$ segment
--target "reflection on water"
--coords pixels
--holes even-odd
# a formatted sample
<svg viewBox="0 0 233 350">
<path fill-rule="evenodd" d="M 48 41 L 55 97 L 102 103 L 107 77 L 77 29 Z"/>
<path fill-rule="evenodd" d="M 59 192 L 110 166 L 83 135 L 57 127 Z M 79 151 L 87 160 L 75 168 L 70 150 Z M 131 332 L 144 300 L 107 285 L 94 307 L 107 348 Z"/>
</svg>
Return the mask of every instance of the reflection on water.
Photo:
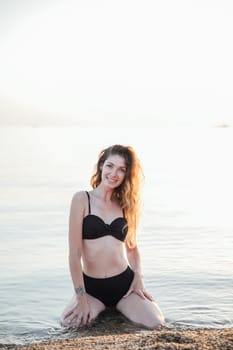
<svg viewBox="0 0 233 350">
<path fill-rule="evenodd" d="M 57 326 L 48 328 L 42 328 L 46 325 L 42 324 L 38 324 L 38 328 L 36 332 L 29 328 L 26 333 L 23 326 L 22 330 L 18 326 L 14 335 L 10 336 L 10 334 L 5 341 L 0 339 L 0 346 L 6 344 L 23 344 L 35 342 L 47 339 L 63 339 L 80 337 L 100 335 L 135 333 L 141 331 L 147 331 L 138 326 L 134 325 L 130 322 L 120 313 L 113 309 L 107 309 L 101 313 L 97 319 L 89 326 L 85 326 L 77 328 L 66 328 L 59 325 L 59 320 Z M 14 332 L 14 329 L 11 329 L 12 333 Z"/>
</svg>

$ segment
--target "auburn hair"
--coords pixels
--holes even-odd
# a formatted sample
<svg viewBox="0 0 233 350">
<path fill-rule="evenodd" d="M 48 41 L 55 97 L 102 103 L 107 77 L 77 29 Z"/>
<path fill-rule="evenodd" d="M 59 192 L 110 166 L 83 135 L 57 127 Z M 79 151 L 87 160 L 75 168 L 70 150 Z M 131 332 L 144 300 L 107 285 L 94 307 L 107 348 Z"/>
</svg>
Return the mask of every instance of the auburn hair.
<svg viewBox="0 0 233 350">
<path fill-rule="evenodd" d="M 134 248 L 136 245 L 136 233 L 139 223 L 141 212 L 141 189 L 144 176 L 141 166 L 140 162 L 134 150 L 131 146 L 125 146 L 116 144 L 105 149 L 100 152 L 97 164 L 95 165 L 94 172 L 91 178 L 91 185 L 94 189 L 101 183 L 102 167 L 105 161 L 112 155 L 118 155 L 125 159 L 126 167 L 126 172 L 125 177 L 122 183 L 119 187 L 115 188 L 113 192 L 112 197 L 117 199 L 120 206 L 124 212 L 128 225 L 128 231 L 126 239 L 126 242 L 129 248 Z"/>
</svg>

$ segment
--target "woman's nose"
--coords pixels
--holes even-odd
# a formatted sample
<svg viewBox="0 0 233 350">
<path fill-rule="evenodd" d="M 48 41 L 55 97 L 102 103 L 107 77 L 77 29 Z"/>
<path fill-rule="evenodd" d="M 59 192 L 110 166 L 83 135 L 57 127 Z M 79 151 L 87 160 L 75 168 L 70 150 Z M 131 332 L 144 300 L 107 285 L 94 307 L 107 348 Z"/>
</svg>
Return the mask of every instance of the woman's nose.
<svg viewBox="0 0 233 350">
<path fill-rule="evenodd" d="M 114 169 L 113 167 L 111 174 L 113 176 L 117 176 L 117 169 Z"/>
</svg>

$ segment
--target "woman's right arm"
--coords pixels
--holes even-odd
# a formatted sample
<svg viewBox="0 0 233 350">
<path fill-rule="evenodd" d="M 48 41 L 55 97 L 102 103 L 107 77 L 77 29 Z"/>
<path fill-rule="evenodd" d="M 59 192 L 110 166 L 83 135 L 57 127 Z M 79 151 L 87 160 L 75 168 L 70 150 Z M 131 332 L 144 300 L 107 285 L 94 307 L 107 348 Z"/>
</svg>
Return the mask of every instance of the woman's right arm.
<svg viewBox="0 0 233 350">
<path fill-rule="evenodd" d="M 82 222 L 84 214 L 83 199 L 82 193 L 78 192 L 73 197 L 71 203 L 69 221 L 69 263 L 70 271 L 73 283 L 74 289 L 82 287 L 84 289 L 82 270 L 81 262 L 82 250 Z"/>
<path fill-rule="evenodd" d="M 72 313 L 69 313 L 68 317 L 71 323 L 75 322 L 77 326 L 83 324 L 87 324 L 90 320 L 90 311 L 85 290 L 81 261 L 82 251 L 82 224 L 84 215 L 85 207 L 85 201 L 84 192 L 77 192 L 73 197 L 71 203 L 69 221 L 69 263 L 70 271 L 77 300 L 77 304 Z"/>
</svg>

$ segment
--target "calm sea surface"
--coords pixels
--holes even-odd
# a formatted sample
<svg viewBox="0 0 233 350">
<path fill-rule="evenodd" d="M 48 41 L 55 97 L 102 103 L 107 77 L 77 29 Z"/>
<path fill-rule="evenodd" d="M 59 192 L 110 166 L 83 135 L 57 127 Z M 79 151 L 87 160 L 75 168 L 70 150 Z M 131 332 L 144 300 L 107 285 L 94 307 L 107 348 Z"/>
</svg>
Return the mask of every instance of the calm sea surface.
<svg viewBox="0 0 233 350">
<path fill-rule="evenodd" d="M 141 251 L 146 286 L 154 295 L 165 316 L 168 327 L 233 327 L 233 211 L 233 168 L 232 164 L 233 128 L 177 129 L 97 129 L 73 127 L 19 128 L 7 128 L 0 128 L 0 306 L 0 343 L 23 343 L 61 336 L 64 332 L 59 324 L 60 314 L 72 295 L 72 285 L 68 268 L 68 246 L 67 235 L 70 200 L 75 191 L 90 189 L 89 180 L 100 149 L 115 143 L 121 143 L 131 145 L 135 148 L 141 160 L 145 174 L 144 199 L 144 212 L 138 238 Z"/>
</svg>

